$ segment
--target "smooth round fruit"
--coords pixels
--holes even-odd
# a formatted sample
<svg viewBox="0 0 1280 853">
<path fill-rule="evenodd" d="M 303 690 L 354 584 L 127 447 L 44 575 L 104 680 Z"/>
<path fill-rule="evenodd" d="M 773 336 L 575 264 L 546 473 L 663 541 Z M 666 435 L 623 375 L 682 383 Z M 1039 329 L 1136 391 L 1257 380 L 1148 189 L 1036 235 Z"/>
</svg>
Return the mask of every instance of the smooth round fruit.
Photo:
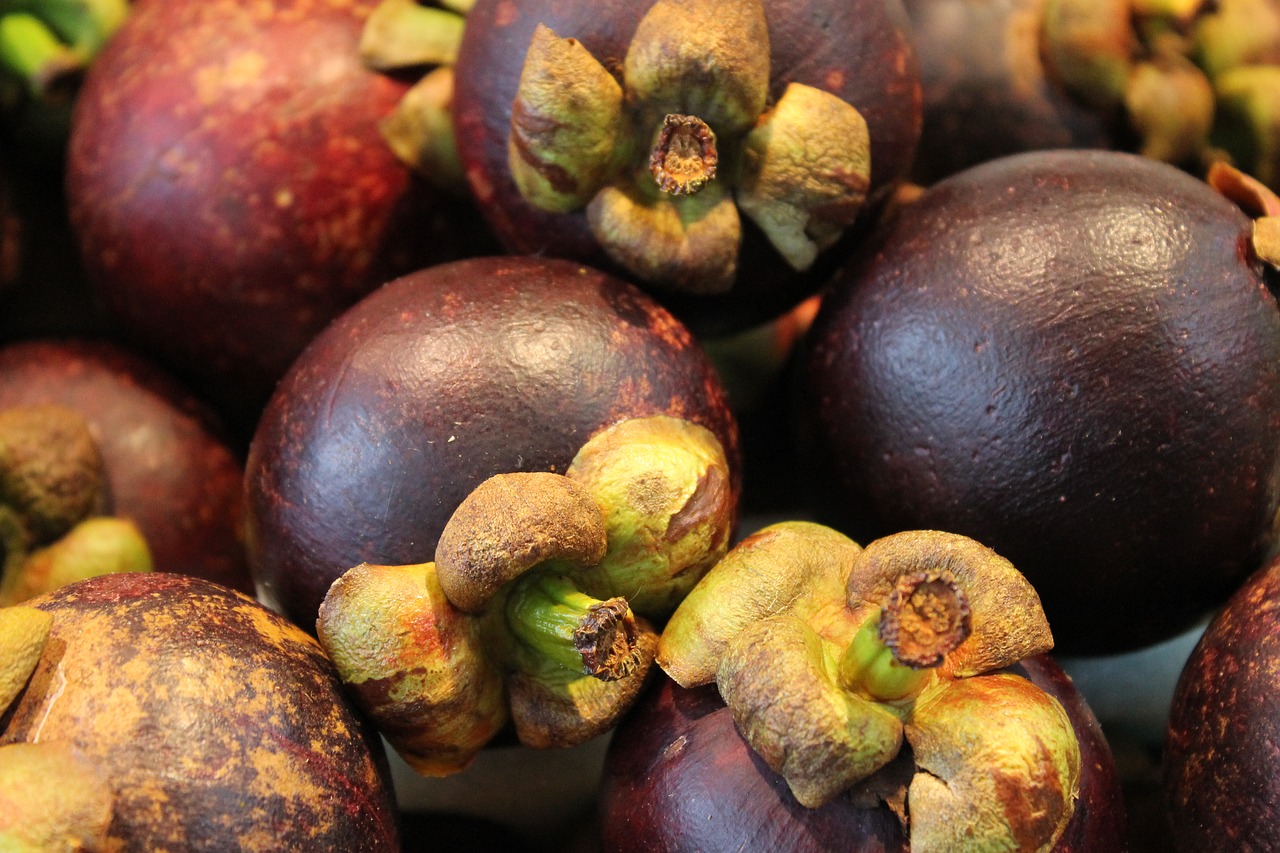
<svg viewBox="0 0 1280 853">
<path fill-rule="evenodd" d="M 630 284 L 571 262 L 532 257 L 470 259 L 422 270 L 387 284 L 342 315 L 308 347 L 281 382 L 264 413 L 248 453 L 246 484 L 250 563 L 260 598 L 311 630 L 325 592 L 344 571 L 360 563 L 402 564 L 432 561 L 440 532 L 456 507 L 481 482 L 494 474 L 519 471 L 563 471 L 592 432 L 628 417 L 658 414 L 679 416 L 709 428 L 724 445 L 740 489 L 736 426 L 714 368 L 688 331 L 666 311 Z"/>
<path fill-rule="evenodd" d="M 904 529 L 939 529 L 971 536 L 1009 558 L 1040 592 L 1060 653 L 1116 652 L 1169 638 L 1220 602 L 1259 564 L 1272 537 L 1280 491 L 1280 314 L 1270 289 L 1278 280 L 1251 251 L 1252 221 L 1208 185 L 1164 164 L 1117 152 L 1062 151 L 1015 155 L 970 169 L 936 185 L 898 217 L 875 246 L 829 292 L 808 338 L 798 407 L 820 487 L 815 512 L 863 540 Z"/>
<path fill-rule="evenodd" d="M 108 848 L 124 850 L 182 849 L 191 851 L 317 849 L 394 852 L 400 850 L 394 798 L 382 742 L 348 704 L 331 663 L 310 635 L 243 595 L 207 581 L 172 573 L 106 575 L 72 584 L 29 602 L 54 616 L 50 638 L 30 682 L 5 719 L 0 742 L 69 741 L 104 772 L 115 795 Z"/>
<path fill-rule="evenodd" d="M 795 800 L 782 777 L 773 772 L 742 737 L 713 684 L 688 690 L 665 678 L 651 689 L 615 732 L 606 760 L 601 798 L 603 848 L 618 853 L 688 850 L 714 851 L 785 850 L 795 853 L 832 850 L 907 851 L 900 821 L 872 791 L 837 798 L 821 808 L 807 809 Z M 1123 850 L 1123 800 L 1112 755 L 1094 715 L 1056 663 L 1045 656 L 1021 663 L 1024 674 L 1062 703 L 1071 719 L 1081 746 L 1082 769 L 1080 790 L 1074 813 L 1054 850 L 1098 853 Z"/>
<path fill-rule="evenodd" d="M 1275 607 L 1280 598 L 1280 559 L 1273 559 L 1241 588 L 1212 620 L 1189 657 L 1176 686 L 1169 716 L 1163 759 L 1165 804 L 1176 850 L 1190 852 L 1273 850 L 1280 826 L 1280 810 L 1274 793 L 1280 783 L 1280 757 L 1272 747 L 1280 736 L 1280 686 L 1275 675 L 1280 663 L 1280 620 Z"/>
<path fill-rule="evenodd" d="M 0 349 L 0 408 L 49 403 L 67 406 L 84 416 L 98 444 L 106 467 L 112 514 L 132 519 L 146 538 L 156 569 L 193 575 L 247 592 L 252 590 L 243 532 L 243 462 L 239 451 L 230 443 L 210 410 L 157 365 L 115 344 L 91 340 L 51 339 L 17 342 Z"/>
<path fill-rule="evenodd" d="M 126 333 L 183 374 L 199 379 L 202 391 L 252 426 L 275 382 L 310 339 L 340 311 L 395 275 L 463 254 L 468 226 L 464 203 L 446 199 L 396 158 L 376 128 L 407 90 L 409 82 L 366 69 L 358 53 L 359 34 L 375 1 L 269 0 L 252 4 L 225 0 L 174 0 L 139 4 L 95 61 L 77 98 L 68 154 L 69 211 L 94 289 Z"/>
<path fill-rule="evenodd" d="M 545 253 L 615 270 L 592 235 L 584 212 L 552 213 L 532 205 L 521 196 L 508 166 L 508 143 L 514 99 L 534 29 L 542 23 L 561 36 L 574 38 L 617 76 L 638 23 L 655 3 L 593 0 L 478 0 L 470 15 L 458 58 L 454 112 L 461 162 L 480 209 L 507 250 L 520 253 Z M 871 197 L 880 199 L 907 174 L 920 131 L 920 93 L 914 54 L 898 21 L 902 9 L 895 4 L 842 0 L 768 0 L 764 4 L 769 33 L 769 103 L 776 101 L 789 82 L 803 83 L 832 93 L 856 108 L 866 120 L 871 138 Z M 782 314 L 827 281 L 838 258 L 847 255 L 849 241 L 828 250 L 808 272 L 797 273 L 787 266 L 761 233 L 748 223 L 743 235 L 736 279 L 728 294 L 683 295 L 666 286 L 644 286 L 699 333 L 718 334 L 739 330 Z"/>
</svg>

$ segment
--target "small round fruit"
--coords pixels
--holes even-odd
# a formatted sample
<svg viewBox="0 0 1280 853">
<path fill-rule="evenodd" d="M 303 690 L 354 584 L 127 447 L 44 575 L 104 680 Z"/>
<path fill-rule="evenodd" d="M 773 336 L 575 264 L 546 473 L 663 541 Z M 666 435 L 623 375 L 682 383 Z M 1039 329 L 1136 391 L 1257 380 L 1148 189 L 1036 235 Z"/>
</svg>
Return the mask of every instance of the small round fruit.
<svg viewBox="0 0 1280 853">
<path fill-rule="evenodd" d="M 816 512 L 861 540 L 904 529 L 938 529 L 972 536 L 1013 561 L 1040 592 L 1060 653 L 1116 652 L 1169 638 L 1221 601 L 1262 561 L 1280 500 L 1280 317 L 1272 291 L 1277 274 L 1254 254 L 1250 218 L 1207 184 L 1167 165 L 1129 154 L 1093 150 L 1027 153 L 986 163 L 939 183 L 901 212 L 876 245 L 830 291 L 808 337 L 798 407 L 823 484 Z"/>
<path fill-rule="evenodd" d="M 176 574 L 111 574 L 71 584 L 29 603 L 54 617 L 50 637 L 30 682 L 5 719 L 0 744 L 67 741 L 104 773 L 115 796 L 106 849 L 137 850 L 181 849 L 190 851 L 313 849 L 398 852 L 399 843 L 390 773 L 381 741 L 349 705 L 330 661 L 311 636 L 247 597 L 211 582 Z"/>
<path fill-rule="evenodd" d="M 419 271 L 387 284 L 342 315 L 306 349 L 281 382 L 264 413 L 250 447 L 246 475 L 248 547 L 259 597 L 310 630 L 330 584 L 356 564 L 402 565 L 432 561 L 438 537 L 455 508 L 479 483 L 500 472 L 563 471 L 594 431 L 635 415 L 668 414 L 698 423 L 716 435 L 731 461 L 734 493 L 741 488 L 736 427 L 714 367 L 688 331 L 663 308 L 630 284 L 568 261 L 531 257 L 496 257 L 461 261 Z"/>
<path fill-rule="evenodd" d="M 1165 803 L 1176 849 L 1184 853 L 1273 849 L 1280 827 L 1280 810 L 1274 793 L 1280 783 L 1280 757 L 1272 747 L 1280 735 L 1280 686 L 1274 674 L 1280 665 L 1280 621 L 1274 604 L 1280 599 L 1280 559 L 1273 559 L 1237 591 L 1207 627 L 1186 663 L 1174 691 L 1163 754 Z"/>
<path fill-rule="evenodd" d="M 158 569 L 194 575 L 246 592 L 252 589 L 243 537 L 243 465 L 241 455 L 228 440 L 212 412 L 183 386 L 152 362 L 114 343 L 75 339 L 26 340 L 0 348 L 0 408 L 54 403 L 78 411 L 86 420 L 101 452 L 107 473 L 111 514 L 131 519 L 141 530 Z"/>
</svg>

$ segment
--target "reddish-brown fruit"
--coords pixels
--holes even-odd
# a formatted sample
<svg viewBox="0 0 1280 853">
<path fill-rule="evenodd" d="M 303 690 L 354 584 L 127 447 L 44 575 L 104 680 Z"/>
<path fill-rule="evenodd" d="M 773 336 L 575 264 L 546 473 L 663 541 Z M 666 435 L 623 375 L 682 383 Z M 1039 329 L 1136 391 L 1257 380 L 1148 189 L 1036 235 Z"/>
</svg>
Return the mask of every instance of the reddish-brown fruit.
<svg viewBox="0 0 1280 853">
<path fill-rule="evenodd" d="M 1280 559 L 1273 559 L 1238 590 L 1208 626 L 1185 665 L 1174 691 L 1164 751 L 1164 796 L 1176 850 L 1203 853 L 1272 849 L 1280 826 L 1280 811 L 1274 793 L 1280 781 L 1280 757 L 1274 747 L 1280 737 L 1280 619 L 1275 608 L 1280 596 Z"/>
<path fill-rule="evenodd" d="M 79 412 L 88 422 L 105 464 L 110 494 L 108 511 L 136 523 L 146 539 L 157 570 L 194 575 L 246 592 L 252 589 L 243 534 L 243 467 L 240 455 L 228 441 L 213 414 L 188 391 L 155 364 L 114 344 L 84 340 L 35 340 L 11 344 L 0 350 L 0 408 L 46 403 L 59 404 Z"/>
<path fill-rule="evenodd" d="M 782 849 L 802 853 L 837 849 L 905 853 L 909 849 L 898 818 L 876 798 L 875 775 L 856 795 L 844 796 L 814 810 L 803 807 L 792 796 L 784 779 L 770 770 L 740 734 L 713 684 L 688 690 L 663 677 L 616 730 L 607 755 L 602 786 L 602 831 L 604 848 L 619 853 L 689 850 L 718 851 Z M 1080 792 L 1072 818 L 1053 850 L 1057 852 L 1117 853 L 1124 849 L 1123 799 L 1113 757 L 1095 716 L 1060 668 L 1050 658 L 1042 656 L 1026 660 L 1016 669 L 1064 705 L 1075 729 L 1082 756 Z"/>
<path fill-rule="evenodd" d="M 363 562 L 395 566 L 430 561 L 447 519 L 470 492 L 493 474 L 521 471 L 563 471 L 594 431 L 632 416 L 668 414 L 699 423 L 718 436 L 732 464 L 735 494 L 740 487 L 736 425 L 712 365 L 684 325 L 633 286 L 572 262 L 531 257 L 473 259 L 422 270 L 387 284 L 345 313 L 311 344 L 282 380 L 263 415 L 250 448 L 246 476 L 248 542 L 252 569 L 261 597 L 310 630 L 328 587 L 346 570 Z"/>
<path fill-rule="evenodd" d="M 590 231 L 585 212 L 551 213 L 533 206 L 520 195 L 507 164 L 513 100 L 535 28 L 542 23 L 561 36 L 574 39 L 616 75 L 639 22 L 654 2 L 559 0 L 479 0 L 470 14 L 456 65 L 455 122 L 463 168 L 481 209 L 509 251 L 546 253 L 611 268 Z M 866 118 L 871 140 L 871 198 L 878 198 L 906 175 L 920 131 L 920 94 L 914 54 L 895 18 L 895 3 L 833 0 L 799 3 L 788 0 L 769 0 L 764 4 L 769 33 L 769 103 L 776 101 L 790 82 L 802 83 L 832 93 L 853 106 Z M 754 226 L 745 225 L 736 283 L 730 293 L 711 296 L 678 296 L 667 290 L 656 290 L 663 302 L 697 331 L 717 334 L 746 327 L 783 313 L 823 284 L 855 235 L 824 253 L 807 273 L 793 272 Z"/>
<path fill-rule="evenodd" d="M 1271 539 L 1280 493 L 1280 317 L 1272 291 L 1278 280 L 1251 249 L 1252 220 L 1206 184 L 1170 166 L 1130 154 L 1097 150 L 1015 154 L 950 177 L 904 208 L 877 245 L 830 290 L 808 337 L 798 408 L 810 431 L 804 446 L 820 479 L 816 513 L 863 542 L 896 530 L 937 529 L 971 536 L 1009 559 L 1037 587 L 1060 653 L 1110 653 L 1171 637 L 1221 601 L 1259 564 Z"/>
<path fill-rule="evenodd" d="M 444 197 L 397 160 L 376 127 L 407 90 L 408 82 L 366 69 L 357 51 L 362 25 L 375 2 L 174 0 L 139 4 L 94 63 L 77 98 L 68 156 L 70 213 L 94 288 L 127 333 L 215 392 L 215 398 L 251 424 L 278 378 L 305 345 L 337 313 L 392 276 L 463 254 L 468 239 L 466 205 Z"/>
<path fill-rule="evenodd" d="M 29 684 L 6 718 L 0 743 L 69 740 L 103 770 L 115 795 L 108 849 L 258 850 L 313 849 L 397 852 L 396 807 L 382 743 L 349 706 L 330 661 L 309 635 L 245 596 L 201 579 L 171 574 L 114 574 L 76 583 L 30 602 L 53 616 L 51 636 Z"/>
</svg>

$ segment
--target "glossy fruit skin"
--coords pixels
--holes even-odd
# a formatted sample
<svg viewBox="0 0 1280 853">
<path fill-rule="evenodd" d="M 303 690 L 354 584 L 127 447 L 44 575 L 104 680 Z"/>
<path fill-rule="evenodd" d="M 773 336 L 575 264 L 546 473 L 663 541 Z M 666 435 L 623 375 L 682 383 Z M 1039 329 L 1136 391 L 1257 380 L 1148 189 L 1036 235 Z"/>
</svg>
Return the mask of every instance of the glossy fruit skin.
<svg viewBox="0 0 1280 853">
<path fill-rule="evenodd" d="M 1165 805 L 1177 851 L 1255 851 L 1276 849 L 1280 811 L 1275 794 L 1280 772 L 1280 758 L 1272 746 L 1280 736 L 1280 686 L 1275 675 L 1280 662 L 1280 622 L 1275 607 L 1280 598 L 1280 559 L 1273 558 L 1232 596 L 1209 624 L 1188 659 L 1174 689 L 1163 759 Z"/>
<path fill-rule="evenodd" d="M 608 68 L 620 68 L 636 26 L 653 3 L 621 0 L 478 0 L 470 16 L 457 62 L 454 116 L 462 166 L 483 214 L 508 252 L 544 253 L 610 269 L 610 264 L 590 233 L 584 212 L 548 213 L 530 204 L 519 195 L 507 164 L 512 105 L 528 46 L 536 25 L 543 23 L 562 36 L 575 38 Z M 781 94 L 787 82 L 800 82 L 834 93 L 857 108 L 868 122 L 871 138 L 871 194 L 881 198 L 907 173 L 920 133 L 920 93 L 914 54 L 900 25 L 901 8 L 896 1 L 836 0 L 766 0 L 764 5 L 770 34 L 770 104 Z M 717 335 L 740 330 L 782 314 L 821 286 L 858 236 L 853 234 L 823 255 L 808 273 L 792 272 L 750 222 L 745 221 L 738 280 L 728 295 L 693 297 L 647 288 L 697 333 Z"/>
<path fill-rule="evenodd" d="M 462 254 L 468 222 L 464 205 L 447 199 L 397 161 L 375 127 L 405 93 L 409 82 L 367 70 L 356 52 L 361 28 L 374 2 L 169 0 L 140 3 L 91 68 L 77 101 L 68 153 L 69 211 L 94 289 L 131 339 L 155 353 L 251 427 L 275 382 L 302 348 L 334 315 L 393 276 Z"/>
<path fill-rule="evenodd" d="M 146 537 L 156 569 L 193 575 L 246 592 L 253 591 L 243 537 L 243 461 L 241 452 L 229 441 L 219 421 L 207 406 L 156 364 L 119 345 L 98 340 L 61 338 L 22 341 L 0 348 L 0 408 L 47 403 L 68 406 L 85 417 L 104 457 L 110 489 L 111 513 L 132 519 Z"/>
<path fill-rule="evenodd" d="M 901 529 L 937 528 L 973 537 L 1009 558 L 1039 591 L 1061 654 L 1116 652 L 1169 638 L 1220 602 L 1259 564 L 1270 542 L 1280 491 L 1280 315 L 1269 287 L 1276 283 L 1249 247 L 1252 221 L 1205 184 L 1167 165 L 1116 152 L 1065 151 L 1021 154 L 979 166 L 941 182 L 898 218 L 881 240 L 829 293 L 807 339 L 798 409 L 818 483 L 815 511 L 862 540 Z"/>
<path fill-rule="evenodd" d="M 793 798 L 781 776 L 771 771 L 740 735 L 714 684 L 687 690 L 665 677 L 649 690 L 615 732 L 606 758 L 601 798 L 602 848 L 619 853 L 694 850 L 704 851 L 773 850 L 795 853 L 842 850 L 872 853 L 907 851 L 908 845 L 897 818 L 885 807 L 861 808 L 845 796 L 817 809 L 806 809 Z M 1081 789 L 1075 812 L 1054 850 L 1099 853 L 1123 850 L 1123 802 L 1113 757 L 1096 718 L 1059 666 L 1043 655 L 1020 664 L 1022 673 L 1063 703 L 1075 727 L 1082 753 Z"/>
<path fill-rule="evenodd" d="M 387 284 L 345 313 L 309 346 L 281 382 L 262 416 L 247 459 L 246 486 L 250 563 L 260 598 L 312 630 L 319 605 L 332 582 L 357 563 L 405 564 L 432 561 L 438 536 L 455 508 L 471 490 L 496 472 L 564 470 L 593 431 L 628 417 L 666 413 L 707 426 L 721 441 L 732 464 L 735 490 L 740 489 L 737 430 L 715 370 L 689 332 L 665 310 L 630 284 L 568 261 L 530 257 L 495 257 L 464 260 L 419 271 Z"/>
<path fill-rule="evenodd" d="M 116 796 L 109 849 L 197 851 L 315 849 L 392 852 L 399 850 L 394 797 L 382 742 L 348 704 L 332 665 L 312 637 L 247 597 L 207 581 L 174 574 L 111 574 L 69 585 L 30 603 L 54 615 L 51 637 L 29 685 L 5 720 L 1 743 L 68 739 L 105 770 Z"/>
<path fill-rule="evenodd" d="M 923 130 L 911 178 L 926 185 L 963 169 L 1000 157 L 1025 151 L 1061 148 L 1124 148 L 1133 144 L 1132 133 L 1126 132 L 1119 117 L 1087 106 L 1055 81 L 1043 61 L 1039 36 L 1046 0 L 902 0 L 910 20 L 909 33 L 918 58 L 923 96 Z"/>
</svg>

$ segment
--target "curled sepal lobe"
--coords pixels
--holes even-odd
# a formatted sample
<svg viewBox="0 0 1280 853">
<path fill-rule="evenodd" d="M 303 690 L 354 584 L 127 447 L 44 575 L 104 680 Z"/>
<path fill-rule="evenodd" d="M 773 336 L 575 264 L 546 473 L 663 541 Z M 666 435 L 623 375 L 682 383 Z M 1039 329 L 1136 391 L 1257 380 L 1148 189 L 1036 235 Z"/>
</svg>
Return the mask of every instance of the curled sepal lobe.
<svg viewBox="0 0 1280 853">
<path fill-rule="evenodd" d="M 983 850 L 1050 851 L 1073 813 L 1079 788 L 1081 765 L 1079 746 L 1065 711 L 1056 700 L 1018 675 L 999 673 L 957 681 L 921 698 L 905 727 L 919 769 L 909 787 L 911 850 L 915 853 L 934 851 Z"/>
<path fill-rule="evenodd" d="M 739 731 L 771 769 L 783 776 L 796 800 L 808 808 L 819 807 L 888 763 L 898 754 L 904 733 L 901 719 L 883 705 L 841 689 L 835 680 L 833 665 L 818 634 L 804 622 L 790 615 L 781 615 L 752 623 L 733 640 L 720 663 L 716 680 L 719 691 L 732 712 Z"/>
<path fill-rule="evenodd" d="M 775 106 L 745 138 L 737 193 L 738 205 L 761 229 L 794 270 L 808 270 L 820 252 L 833 245 L 863 210 L 870 184 L 870 136 L 866 121 L 852 105 L 829 93 L 803 84 L 791 83 Z"/>
<path fill-rule="evenodd" d="M 762 0 L 658 0 L 640 21 L 624 61 L 624 75 L 629 93 L 650 111 L 649 120 L 670 113 L 696 115 L 719 134 L 728 135 L 744 132 L 764 110 L 768 92 L 769 70 L 769 35 Z"/>
<path fill-rule="evenodd" d="M 382 566 L 365 563 L 347 571 L 333 584 L 319 610 L 316 634 L 350 694 L 406 762 L 422 775 L 447 775 L 465 768 L 508 720 L 502 675 L 485 656 L 477 620 L 455 609 L 443 594 L 433 564 Z"/>
<path fill-rule="evenodd" d="M 619 138 L 623 122 L 621 85 L 575 38 L 562 38 L 541 23 L 535 31 L 526 57 L 513 106 L 508 150 L 510 167 L 517 187 L 528 202 L 549 211 L 564 212 L 583 207 L 609 178 L 619 153 Z"/>
</svg>

